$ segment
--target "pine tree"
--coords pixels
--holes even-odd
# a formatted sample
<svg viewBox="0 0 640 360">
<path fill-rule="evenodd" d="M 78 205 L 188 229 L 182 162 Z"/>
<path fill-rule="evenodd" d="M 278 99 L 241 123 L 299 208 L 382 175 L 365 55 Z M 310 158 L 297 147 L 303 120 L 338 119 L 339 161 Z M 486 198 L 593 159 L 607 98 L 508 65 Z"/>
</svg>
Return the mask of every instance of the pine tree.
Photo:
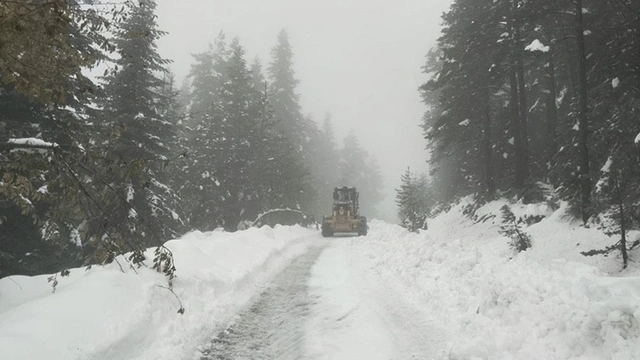
<svg viewBox="0 0 640 360">
<path fill-rule="evenodd" d="M 30 200 L 23 191 L 13 192 L 10 187 L 5 188 L 5 185 L 14 185 L 13 179 L 19 181 L 14 184 L 19 186 L 22 176 L 26 180 L 32 176 L 40 177 L 46 175 L 46 168 L 35 165 L 34 161 L 40 161 L 37 156 L 19 155 L 5 158 L 0 155 L 0 161 L 11 161 L 15 159 L 17 163 L 30 163 L 30 166 L 14 168 L 7 166 L 0 166 L 0 177 L 3 181 L 0 191 L 0 277 L 8 276 L 16 274 L 35 275 L 45 272 L 56 272 L 70 258 L 62 259 L 54 255 L 71 246 L 69 242 L 45 241 L 40 231 L 40 223 L 37 219 L 46 217 L 46 205 L 38 204 L 34 206 L 35 199 Z M 44 137 L 54 139 L 63 134 L 55 131 L 56 127 L 47 116 L 46 106 L 35 100 L 30 100 L 22 94 L 16 91 L 14 86 L 5 86 L 0 92 L 0 143 L 7 143 L 8 139 Z M 46 183 L 39 178 L 30 180 L 31 186 L 44 190 Z"/>
<path fill-rule="evenodd" d="M 599 227 L 609 236 L 619 235 L 620 239 L 614 244 L 603 249 L 596 249 L 580 253 L 585 256 L 606 255 L 617 250 L 622 257 L 623 269 L 627 267 L 629 259 L 628 251 L 640 245 L 638 240 L 630 244 L 628 236 L 629 230 L 638 226 L 638 218 L 634 216 L 640 210 L 638 193 L 639 187 L 635 181 L 629 179 L 629 175 L 639 175 L 636 169 L 640 156 L 640 151 L 634 153 L 626 154 L 615 152 L 602 169 L 602 177 L 597 185 L 597 191 L 603 198 L 602 204 L 606 207 L 602 212 L 603 220 Z"/>
<path fill-rule="evenodd" d="M 195 62 L 191 67 L 189 78 L 192 79 L 191 88 L 190 99 L 187 110 L 192 120 L 188 125 L 193 129 L 210 120 L 209 118 L 214 109 L 216 98 L 216 91 L 222 85 L 221 80 L 221 75 L 224 70 L 224 65 L 229 53 L 225 34 L 221 31 L 215 40 L 215 48 L 212 46 L 205 52 L 194 55 Z"/>
<path fill-rule="evenodd" d="M 81 250 L 76 227 L 83 221 L 78 182 L 71 176 L 91 167 L 94 160 L 89 158 L 84 150 L 89 147 L 88 116 L 93 112 L 89 106 L 95 99 L 95 84 L 83 74 L 85 68 L 104 58 L 101 51 L 110 51 L 113 47 L 101 33 L 107 26 L 107 20 L 96 12 L 82 8 L 72 1 L 52 1 L 45 6 L 21 1 L 0 5 L 0 41 L 3 45 L 0 54 L 0 124 L 0 216 L 0 277 L 13 273 L 33 275 L 45 272 L 52 272 L 81 264 Z M 40 144 L 8 141 L 35 137 Z"/>
<path fill-rule="evenodd" d="M 640 40 L 640 12 L 630 15 L 628 11 L 635 8 L 631 3 L 619 2 L 608 2 L 595 5 L 589 10 L 595 13 L 609 13 L 607 17 L 597 19 L 598 23 L 592 34 L 593 42 L 600 44 L 601 51 L 591 57 L 594 65 L 589 75 L 593 84 L 600 84 L 592 87 L 592 111 L 600 121 L 592 125 L 593 138 L 600 140 L 590 148 L 597 159 L 606 159 L 598 175 L 599 179 L 595 188 L 594 198 L 598 200 L 603 220 L 600 226 L 608 236 L 619 235 L 619 241 L 608 247 L 582 253 L 586 255 L 607 254 L 613 251 L 619 251 L 622 258 L 623 268 L 626 268 L 629 260 L 628 250 L 639 245 L 637 241 L 633 243 L 628 236 L 629 230 L 637 228 L 640 224 L 637 214 L 640 210 L 640 187 L 636 180 L 640 174 L 640 142 L 637 137 L 640 132 L 640 62 L 637 58 Z M 635 9 L 639 11 L 640 7 L 636 5 Z"/>
<path fill-rule="evenodd" d="M 538 181 L 550 182 L 559 188 L 559 195 L 578 209 L 585 222 L 594 206 L 591 200 L 593 164 L 606 160 L 598 150 L 598 143 L 589 144 L 593 131 L 598 131 L 600 124 L 591 123 L 590 118 L 598 111 L 596 102 L 598 85 L 611 81 L 613 77 L 606 77 L 614 60 L 599 61 L 621 49 L 612 34 L 623 34 L 619 29 L 626 26 L 627 44 L 635 42 L 633 20 L 616 14 L 616 9 L 629 9 L 628 4 L 585 0 L 580 4 L 568 1 L 533 1 L 519 0 L 477 1 L 457 0 L 444 16 L 443 34 L 439 40 L 439 54 L 436 60 L 432 54 L 429 66 L 433 78 L 420 88 L 424 99 L 436 106 L 425 115 L 423 129 L 432 149 L 432 169 L 451 181 L 443 182 L 436 176 L 436 182 L 442 183 L 458 196 L 473 194 L 492 193 L 491 189 L 514 191 L 526 201 L 534 201 Z M 587 55 L 596 43 L 611 45 L 606 51 L 594 51 Z M 613 26 L 618 28 L 609 32 L 608 24 L 627 23 Z M 498 172 L 503 176 L 490 176 Z"/>
<path fill-rule="evenodd" d="M 381 192 L 383 182 L 379 167 L 376 160 L 361 147 L 354 133 L 352 132 L 344 139 L 343 146 L 339 151 L 338 176 L 338 186 L 355 186 L 360 193 L 360 205 L 361 213 L 370 218 L 378 217 L 378 211 L 376 207 L 384 198 Z"/>
<path fill-rule="evenodd" d="M 143 0 L 130 8 L 128 16 L 122 23 L 115 35 L 114 43 L 121 57 L 116 61 L 117 70 L 105 77 L 105 94 L 104 105 L 107 127 L 106 132 L 111 138 L 105 156 L 112 158 L 119 171 L 111 178 L 105 173 L 106 178 L 121 185 L 116 197 L 125 198 L 127 202 L 113 202 L 112 221 L 116 223 L 130 222 L 129 230 L 136 236 L 144 238 L 148 245 L 158 245 L 179 235 L 182 223 L 177 212 L 177 197 L 174 191 L 160 181 L 164 164 L 173 154 L 177 141 L 177 115 L 172 106 L 176 106 L 175 93 L 167 92 L 167 80 L 157 74 L 167 73 L 165 67 L 169 62 L 158 55 L 156 41 L 166 33 L 158 29 L 155 12 L 156 4 L 154 0 Z M 131 220 L 140 218 L 147 226 L 134 225 Z"/>
<path fill-rule="evenodd" d="M 226 62 L 223 84 L 217 90 L 217 96 L 219 103 L 213 114 L 213 122 L 216 127 L 218 144 L 216 154 L 219 160 L 214 169 L 212 174 L 221 184 L 226 193 L 220 197 L 217 201 L 221 210 L 217 217 L 226 229 L 235 230 L 240 221 L 245 216 L 256 216 L 260 211 L 254 181 L 250 176 L 251 172 L 250 168 L 255 164 L 256 155 L 254 151 L 262 139 L 255 107 L 257 98 L 254 92 L 251 76 L 244 58 L 245 50 L 239 43 L 238 39 L 234 39 L 230 46 L 230 55 Z"/>
<path fill-rule="evenodd" d="M 190 92 L 191 84 L 189 78 L 185 77 L 182 82 L 179 91 L 178 89 L 177 100 L 180 111 L 180 115 L 186 115 L 188 112 L 189 103 L 191 95 Z"/>
<path fill-rule="evenodd" d="M 299 82 L 295 75 L 293 67 L 293 52 L 286 29 L 278 33 L 277 44 L 271 49 L 271 61 L 267 69 L 269 84 L 269 98 L 276 123 L 275 130 L 284 135 L 293 152 L 291 156 L 295 157 L 294 163 L 303 165 L 304 169 L 292 169 L 295 173 L 288 175 L 283 173 L 283 177 L 299 178 L 300 174 L 309 172 L 312 151 L 310 142 L 317 130 L 312 120 L 304 116 L 299 102 L 299 96 L 296 91 L 296 87 Z M 315 200 L 315 193 L 308 181 L 304 181 L 307 185 L 298 198 L 305 201 L 296 205 L 305 211 L 311 211 L 312 204 Z M 308 174 L 313 178 L 317 174 Z"/>
<path fill-rule="evenodd" d="M 530 236 L 520 228 L 520 222 L 518 221 L 508 205 L 504 205 L 501 209 L 502 217 L 502 223 L 499 230 L 500 234 L 510 239 L 509 245 L 514 251 L 519 252 L 525 251 L 532 246 L 532 241 Z"/>
<path fill-rule="evenodd" d="M 427 106 L 420 125 L 422 129 L 424 137 L 429 140 L 427 146 L 431 154 L 429 162 L 430 166 L 430 173 L 434 187 L 438 189 L 437 200 L 446 203 L 452 201 L 456 196 L 462 183 L 459 168 L 456 163 L 456 157 L 450 156 L 450 152 L 443 152 L 437 149 L 445 149 L 443 142 L 444 138 L 429 135 L 430 131 L 435 125 L 443 111 L 439 101 L 441 94 L 441 90 L 433 88 L 428 82 L 419 88 L 423 103 Z M 429 50 L 425 64 L 423 67 L 423 73 L 433 79 L 442 68 L 443 53 L 437 46 Z"/>
<path fill-rule="evenodd" d="M 277 129 L 283 133 L 294 145 L 297 152 L 304 153 L 306 131 L 301 107 L 299 103 L 299 96 L 296 91 L 296 87 L 300 81 L 295 76 L 293 65 L 293 53 L 286 30 L 282 30 L 278 35 L 278 43 L 271 51 L 272 60 L 268 68 L 270 100 L 274 110 L 274 116 L 278 120 Z"/>
<path fill-rule="evenodd" d="M 115 35 L 114 43 L 121 58 L 116 60 L 117 70 L 104 78 L 106 95 L 105 108 L 110 119 L 109 125 L 118 132 L 113 152 L 122 156 L 130 156 L 140 159 L 152 159 L 169 156 L 169 150 L 164 143 L 166 139 L 175 135 L 174 124 L 164 120 L 157 109 L 169 100 L 160 96 L 160 91 L 165 85 L 164 79 L 157 74 L 167 72 L 165 67 L 170 61 L 161 58 L 156 49 L 156 41 L 166 33 L 158 29 L 154 12 L 156 7 L 155 0 L 142 0 L 139 5 L 132 6 L 128 17 L 121 25 Z"/>
<path fill-rule="evenodd" d="M 310 146 L 313 150 L 310 155 L 310 171 L 313 175 L 312 180 L 313 187 L 317 193 L 317 206 L 313 208 L 312 213 L 316 219 L 321 218 L 322 214 L 326 213 L 331 210 L 332 202 L 331 194 L 332 194 L 334 187 L 338 186 L 338 162 L 339 156 L 332 123 L 331 116 L 328 112 L 324 118 L 321 130 L 317 131 L 311 139 Z"/>
<path fill-rule="evenodd" d="M 221 72 L 224 68 L 228 52 L 224 33 L 220 33 L 216 39 L 215 50 L 211 45 L 206 52 L 194 55 L 194 59 L 189 76 L 192 80 L 187 109 L 188 122 L 185 129 L 185 136 L 187 141 L 189 164 L 185 169 L 186 175 L 186 180 L 179 193 L 187 205 L 187 216 L 192 227 L 203 231 L 211 230 L 217 226 L 216 219 L 216 214 L 219 210 L 217 202 L 223 191 L 221 182 L 211 175 L 217 166 L 218 156 L 217 152 L 218 130 L 213 120 L 213 115 L 218 103 L 217 90 L 223 81 Z"/>
<path fill-rule="evenodd" d="M 253 87 L 256 91 L 261 93 L 266 91 L 268 87 L 267 81 L 263 73 L 262 69 L 262 65 L 259 58 L 257 56 L 251 64 L 251 68 L 250 69 Z"/>
<path fill-rule="evenodd" d="M 427 229 L 427 217 L 429 213 L 431 205 L 428 187 L 425 176 L 418 178 L 408 167 L 401 179 L 401 185 L 399 189 L 396 189 L 396 203 L 398 207 L 398 216 L 400 220 L 400 224 L 412 232 L 416 232 L 420 229 Z"/>
<path fill-rule="evenodd" d="M 244 49 L 236 38 L 228 46 L 222 33 L 216 41 L 215 49 L 196 56 L 196 62 L 192 68 L 193 83 L 189 108 L 192 127 L 190 131 L 189 142 L 191 163 L 186 168 L 187 178 L 181 192 L 189 205 L 189 216 L 192 226 L 205 230 L 217 226 L 233 231 L 243 222 L 254 220 L 257 215 L 270 209 L 279 208 L 300 209 L 310 202 L 307 173 L 289 139 L 285 137 L 275 128 L 277 123 L 272 109 L 258 62 L 254 62 L 250 71 L 247 65 Z"/>
<path fill-rule="evenodd" d="M 188 155 L 189 163 L 184 169 L 186 179 L 180 190 L 180 196 L 185 201 L 187 218 L 189 218 L 191 227 L 204 231 L 211 230 L 217 226 L 216 215 L 219 210 L 217 203 L 224 190 L 219 180 L 211 175 L 217 166 L 218 158 L 217 150 L 218 132 L 217 125 L 213 122 L 213 117 L 219 102 L 217 92 L 223 81 L 222 74 L 228 55 L 228 49 L 224 33 L 220 33 L 215 41 L 215 48 L 210 45 L 207 51 L 194 55 L 194 60 L 188 77 L 192 79 L 187 108 L 187 120 L 184 127 L 184 137 L 189 151 Z"/>
<path fill-rule="evenodd" d="M 104 58 L 102 51 L 111 51 L 114 47 L 103 34 L 109 26 L 109 21 L 100 12 L 81 6 L 77 0 L 50 0 L 43 6 L 42 2 L 30 1 L 4 1 L 0 7 L 0 43 L 3 44 L 0 54 L 0 82 L 4 84 L 12 84 L 17 92 L 44 103 L 64 103 L 69 95 L 69 85 L 77 86 L 75 93 L 94 90 L 92 84 L 83 73 L 84 68 L 91 67 L 98 61 Z M 117 18 L 121 15 L 121 11 L 114 10 L 113 15 Z"/>
<path fill-rule="evenodd" d="M 16 84 L 16 94 L 25 95 L 33 108 L 43 109 L 26 131 L 15 128 L 10 136 L 18 138 L 28 136 L 35 137 L 39 140 L 6 142 L 3 138 L 0 147 L 9 151 L 0 154 L 2 166 L 2 204 L 6 198 L 32 219 L 38 227 L 38 233 L 47 244 L 44 248 L 30 240 L 35 247 L 30 252 L 39 263 L 36 268 L 26 268 L 27 272 L 61 270 L 62 277 L 69 273 L 64 268 L 86 264 L 109 263 L 119 254 L 131 252 L 128 261 L 140 265 L 144 259 L 145 239 L 152 237 L 156 240 L 163 238 L 160 229 L 142 218 L 143 210 L 127 198 L 129 189 L 133 189 L 132 181 L 120 181 L 130 179 L 148 169 L 143 161 L 129 161 L 113 156 L 113 150 L 105 147 L 109 138 L 101 125 L 108 117 L 103 114 L 115 108 L 96 107 L 97 97 L 104 94 L 81 72 L 103 57 L 101 50 L 112 51 L 116 49 L 100 34 L 108 22 L 97 12 L 68 1 L 51 1 L 46 5 L 16 3 L 15 15 L 26 9 L 25 16 L 34 16 L 33 29 L 13 38 L 11 48 L 17 49 L 26 44 L 28 49 L 20 56 L 29 69 L 13 69 L 14 74 L 24 78 L 4 79 Z M 170 253 L 160 245 L 157 249 L 156 267 L 172 278 L 175 270 Z M 161 210 L 158 201 L 166 202 L 160 189 L 146 206 L 153 216 Z M 39 77 L 46 70 L 49 76 L 42 79 L 31 79 L 30 69 L 36 69 Z M 46 29 L 51 42 L 43 41 L 34 33 Z M 148 178 L 144 191 L 158 185 L 154 178 Z M 44 48 L 28 46 L 29 40 L 35 40 Z M 130 215 L 122 222 L 122 209 L 126 209 Z M 47 257 L 37 255 L 43 248 Z M 144 31 L 132 35 L 147 36 Z M 45 69 L 53 64 L 55 68 L 50 71 Z M 44 15 L 41 11 L 56 10 Z M 25 80 L 32 85 L 23 87 Z M 3 5 L 0 12 L 9 9 Z M 175 214 L 166 214 L 173 220 Z M 131 236 L 133 232 L 142 236 Z M 115 16 L 122 11 L 114 11 Z"/>
<path fill-rule="evenodd" d="M 492 196 L 496 188 L 494 172 L 494 114 L 493 97 L 500 91 L 497 82 L 503 73 L 501 67 L 496 64 L 495 58 L 501 55 L 502 50 L 499 45 L 501 20 L 493 10 L 497 4 L 486 1 L 461 1 L 456 2 L 449 13 L 443 15 L 444 25 L 443 34 L 439 40 L 439 47 L 442 52 L 439 63 L 441 67 L 432 79 L 422 87 L 423 91 L 439 93 L 438 114 L 430 114 L 434 119 L 425 119 L 429 124 L 424 126 L 426 139 L 434 144 L 433 162 L 452 162 L 459 173 L 452 175 L 458 184 L 459 194 L 479 193 Z"/>
</svg>

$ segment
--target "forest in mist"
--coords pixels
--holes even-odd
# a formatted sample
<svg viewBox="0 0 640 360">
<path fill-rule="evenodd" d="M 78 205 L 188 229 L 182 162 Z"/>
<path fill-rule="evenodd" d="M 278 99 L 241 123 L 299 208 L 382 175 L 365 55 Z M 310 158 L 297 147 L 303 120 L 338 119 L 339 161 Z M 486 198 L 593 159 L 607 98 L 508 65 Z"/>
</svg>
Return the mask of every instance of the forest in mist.
<svg viewBox="0 0 640 360">
<path fill-rule="evenodd" d="M 169 69 L 171 61 L 158 54 L 157 41 L 166 34 L 158 25 L 154 0 L 88 4 L 80 1 L 53 0 L 44 2 L 0 2 L 0 148 L 0 276 L 54 272 L 70 267 L 112 262 L 118 254 L 128 253 L 132 265 L 145 261 L 143 253 L 147 247 L 157 247 L 154 267 L 172 277 L 175 270 L 170 251 L 161 244 L 194 229 L 205 231 L 220 228 L 231 232 L 248 225 L 260 215 L 275 209 L 289 209 L 304 214 L 304 219 L 273 218 L 269 222 L 315 222 L 331 210 L 332 188 L 341 185 L 357 186 L 362 196 L 362 210 L 375 217 L 377 204 L 383 199 L 381 179 L 376 161 L 361 145 L 353 132 L 342 139 L 335 136 L 330 115 L 318 124 L 305 115 L 299 103 L 292 47 L 285 29 L 273 41 L 271 57 L 263 64 L 260 59 L 248 59 L 240 40 L 221 33 L 194 57 L 189 75 L 179 87 Z"/>
<path fill-rule="evenodd" d="M 161 244 L 194 229 L 234 231 L 249 225 L 260 215 L 275 209 L 290 209 L 292 214 L 304 214 L 304 219 L 273 218 L 271 222 L 315 222 L 330 210 L 332 187 L 346 185 L 358 187 L 363 214 L 373 219 L 384 196 L 381 172 L 374 156 L 361 146 L 356 133 L 338 137 L 329 114 L 317 123 L 300 105 L 293 45 L 285 28 L 273 39 L 269 59 L 248 58 L 241 40 L 223 31 L 193 56 L 188 77 L 178 82 L 169 70 L 171 62 L 158 52 L 157 41 L 167 34 L 158 24 L 154 0 L 125 1 L 116 3 L 76 0 L 0 1 L 0 276 L 54 272 L 76 266 L 108 263 L 126 252 L 132 265 L 144 263 L 144 249 L 155 246 L 154 267 L 172 277 L 175 270 L 171 252 Z M 476 205 L 504 196 L 527 203 L 546 202 L 554 206 L 565 200 L 585 226 L 598 226 L 621 239 L 601 253 L 637 246 L 637 242 L 628 243 L 625 234 L 640 224 L 640 3 L 634 0 L 454 0 L 442 17 L 441 36 L 426 58 L 423 74 L 430 77 L 418 90 L 427 109 L 422 119 L 416 119 L 416 131 L 422 130 L 429 153 L 430 174 L 403 173 L 396 195 L 400 222 L 413 230 L 426 227 L 427 218 L 464 197 L 473 196 Z"/>
<path fill-rule="evenodd" d="M 601 253 L 620 250 L 626 266 L 626 251 L 639 243 L 627 244 L 626 233 L 640 224 L 640 82 L 640 2 L 633 0 L 500 0 L 496 1 L 456 0 L 443 16 L 443 28 L 437 46 L 429 52 L 424 70 L 432 78 L 419 89 L 428 108 L 421 124 L 431 153 L 430 195 L 414 213 L 426 212 L 436 203 L 447 205 L 462 197 L 473 195 L 479 204 L 501 197 L 515 198 L 527 203 L 547 201 L 555 207 L 562 200 L 569 202 L 575 216 L 587 226 L 600 226 L 607 234 L 619 236 L 619 240 Z M 404 181 L 405 186 L 399 193 L 400 208 L 406 212 L 407 183 L 413 189 L 420 185 L 413 176 Z"/>
</svg>

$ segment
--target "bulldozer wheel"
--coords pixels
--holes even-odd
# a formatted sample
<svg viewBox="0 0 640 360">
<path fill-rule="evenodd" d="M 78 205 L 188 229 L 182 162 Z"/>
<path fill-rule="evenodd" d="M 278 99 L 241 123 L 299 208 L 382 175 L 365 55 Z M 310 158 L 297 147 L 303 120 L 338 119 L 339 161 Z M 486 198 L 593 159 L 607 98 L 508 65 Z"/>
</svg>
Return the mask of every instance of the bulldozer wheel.
<svg viewBox="0 0 640 360">
<path fill-rule="evenodd" d="M 323 223 L 321 228 L 322 236 L 325 237 L 331 237 L 333 236 L 333 232 L 328 224 L 324 223 Z"/>
<path fill-rule="evenodd" d="M 366 217 L 360 217 L 358 227 L 358 235 L 361 236 L 366 236 L 367 234 L 368 225 L 367 224 Z"/>
</svg>

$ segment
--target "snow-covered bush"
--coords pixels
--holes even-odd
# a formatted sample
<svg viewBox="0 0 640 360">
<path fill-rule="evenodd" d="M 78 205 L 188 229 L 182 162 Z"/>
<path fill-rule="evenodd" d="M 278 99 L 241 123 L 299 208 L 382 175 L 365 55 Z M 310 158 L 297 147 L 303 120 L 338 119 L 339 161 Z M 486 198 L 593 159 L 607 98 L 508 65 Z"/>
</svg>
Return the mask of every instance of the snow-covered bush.
<svg viewBox="0 0 640 360">
<path fill-rule="evenodd" d="M 427 218 L 433 205 L 433 201 L 430 193 L 428 180 L 425 175 L 417 176 L 408 168 L 401 178 L 402 182 L 400 189 L 396 189 L 396 203 L 398 207 L 398 216 L 400 219 L 400 225 L 408 229 L 409 231 L 416 232 L 420 229 L 427 229 Z"/>
<path fill-rule="evenodd" d="M 519 221 L 517 221 L 515 216 L 508 205 L 504 205 L 501 207 L 502 219 L 502 223 L 499 230 L 500 234 L 511 239 L 509 244 L 512 249 L 518 252 L 521 252 L 526 250 L 532 246 L 532 241 L 530 235 L 520 229 Z"/>
</svg>

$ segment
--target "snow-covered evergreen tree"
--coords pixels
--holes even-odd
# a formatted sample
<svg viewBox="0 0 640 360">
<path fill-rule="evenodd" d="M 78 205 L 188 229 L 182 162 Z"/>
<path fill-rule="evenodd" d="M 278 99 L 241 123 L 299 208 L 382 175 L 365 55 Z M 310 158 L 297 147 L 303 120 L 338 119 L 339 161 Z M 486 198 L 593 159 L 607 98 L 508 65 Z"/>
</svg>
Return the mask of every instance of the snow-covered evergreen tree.
<svg viewBox="0 0 640 360">
<path fill-rule="evenodd" d="M 250 70 L 245 58 L 245 51 L 236 38 L 228 45 L 222 33 L 211 50 L 195 56 L 196 62 L 192 68 L 193 83 L 190 96 L 189 115 L 191 123 L 189 142 L 189 164 L 186 169 L 187 179 L 181 191 L 188 204 L 188 211 L 192 226 L 203 230 L 217 226 L 234 231 L 242 221 L 251 221 L 260 213 L 269 209 L 285 207 L 299 209 L 309 202 L 306 170 L 293 148 L 291 141 L 275 128 L 277 121 L 274 116 L 259 63 L 255 60 Z"/>
<path fill-rule="evenodd" d="M 376 207 L 384 198 L 382 191 L 383 181 L 377 161 L 366 151 L 361 147 L 355 134 L 352 132 L 344 138 L 343 145 L 339 152 L 338 175 L 338 186 L 356 186 L 360 194 L 360 205 L 361 213 L 369 218 L 374 218 L 379 215 Z"/>
<path fill-rule="evenodd" d="M 278 120 L 277 129 L 283 133 L 295 146 L 296 151 L 302 153 L 307 145 L 307 131 L 305 121 L 299 101 L 299 96 L 296 91 L 299 80 L 295 78 L 295 73 L 293 67 L 293 52 L 286 30 L 282 30 L 278 35 L 276 46 L 271 49 L 271 62 L 268 67 L 269 85 L 270 100 L 274 111 L 274 116 Z"/>
<path fill-rule="evenodd" d="M 317 206 L 313 208 L 312 212 L 316 218 L 321 218 L 322 214 L 327 214 L 331 210 L 332 202 L 332 194 L 334 187 L 339 186 L 338 181 L 338 172 L 339 156 L 331 116 L 328 112 L 324 118 L 321 129 L 311 138 L 310 146 L 313 150 L 310 155 L 310 170 L 313 175 L 312 179 L 312 183 L 317 195 Z"/>
<path fill-rule="evenodd" d="M 401 185 L 399 189 L 396 189 L 396 203 L 398 207 L 398 216 L 400 220 L 400 225 L 406 228 L 410 231 L 414 232 L 419 229 L 427 229 L 427 218 L 429 214 L 432 203 L 426 176 L 417 177 L 408 167 L 401 179 Z"/>
<path fill-rule="evenodd" d="M 166 91 L 168 84 L 163 75 L 169 62 L 158 55 L 156 41 L 166 33 L 158 29 L 155 12 L 156 4 L 154 0 L 141 0 L 138 4 L 132 5 L 126 18 L 116 32 L 114 41 L 120 58 L 116 60 L 117 70 L 103 78 L 106 97 L 103 102 L 105 116 L 106 132 L 109 136 L 109 147 L 104 154 L 114 160 L 116 170 L 104 175 L 107 181 L 117 183 L 120 187 L 116 196 L 127 201 L 112 201 L 111 222 L 129 224 L 129 231 L 145 240 L 148 245 L 157 245 L 180 234 L 182 225 L 177 206 L 178 199 L 175 192 L 162 181 L 161 173 L 167 160 L 174 155 L 178 141 L 176 103 L 176 93 Z M 140 219 L 145 225 L 131 223 L 132 219 Z"/>
<path fill-rule="evenodd" d="M 175 125 L 163 119 L 159 109 L 169 100 L 161 95 L 161 89 L 166 85 L 161 74 L 167 71 L 165 66 L 170 62 L 158 55 L 156 41 L 166 33 L 158 29 L 155 12 L 156 5 L 154 0 L 143 0 L 131 7 L 129 15 L 116 32 L 114 41 L 120 58 L 116 60 L 117 70 L 111 73 L 103 79 L 106 96 L 105 109 L 111 129 L 117 132 L 116 139 L 112 145 L 114 154 L 141 159 L 152 159 L 165 158 L 171 153 L 166 143 L 176 136 Z"/>
<path fill-rule="evenodd" d="M 262 68 L 262 64 L 257 56 L 251 63 L 250 71 L 252 80 L 253 88 L 257 91 L 261 93 L 267 91 L 268 87 L 267 81 L 264 75 Z"/>
<path fill-rule="evenodd" d="M 511 249 L 517 252 L 527 251 L 532 245 L 532 241 L 531 236 L 521 229 L 521 222 L 515 216 L 508 205 L 502 205 L 501 210 L 502 223 L 500 226 L 499 233 L 504 236 L 510 239 L 509 245 Z"/>
<path fill-rule="evenodd" d="M 28 99 L 29 106 L 44 110 L 37 113 L 30 110 L 31 115 L 37 115 L 28 131 L 8 131 L 11 137 L 23 139 L 10 143 L 1 138 L 1 146 L 15 150 L 2 155 L 2 193 L 15 204 L 37 224 L 39 235 L 47 242 L 46 258 L 32 257 L 40 263 L 37 270 L 50 272 L 84 264 L 111 262 L 117 254 L 133 251 L 135 259 L 130 259 L 139 263 L 146 236 L 132 238 L 131 233 L 137 228 L 153 229 L 155 233 L 161 232 L 140 218 L 117 219 L 118 208 L 131 207 L 124 190 L 130 182 L 120 182 L 124 174 L 140 173 L 143 163 L 134 161 L 125 162 L 108 155 L 100 134 L 106 134 L 101 126 L 108 118 L 102 108 L 96 105 L 97 96 L 103 95 L 82 72 L 102 57 L 101 50 L 112 51 L 116 49 L 101 34 L 107 21 L 93 10 L 79 6 L 76 2 L 57 1 L 47 3 L 58 8 L 38 21 L 57 23 L 54 27 L 37 23 L 39 29 L 48 28 L 48 41 L 42 41 L 42 49 L 30 48 L 21 55 L 22 60 L 41 75 L 45 70 L 49 75 L 41 81 L 30 80 L 30 89 L 14 88 Z M 51 7 L 34 4 L 35 8 L 27 12 L 37 17 Z M 20 10 L 27 10 L 32 5 L 16 3 Z M 50 72 L 45 68 L 53 63 L 58 68 Z M 28 32 L 28 36 L 36 37 L 42 35 Z M 32 76 L 25 71 L 23 80 Z M 37 246 L 29 254 L 39 253 Z M 11 40 L 20 42 L 20 36 Z M 26 141 L 24 137 L 37 138 Z M 113 11 L 116 16 L 122 11 Z M 19 259 L 22 264 L 29 263 Z"/>
<path fill-rule="evenodd" d="M 225 65 L 228 51 L 224 33 L 220 33 L 216 39 L 215 48 L 211 45 L 205 52 L 194 55 L 194 59 L 189 76 L 191 84 L 187 108 L 187 119 L 184 130 L 188 151 L 188 164 L 184 169 L 186 180 L 180 190 L 181 197 L 185 203 L 187 216 L 190 220 L 190 226 L 204 231 L 211 230 L 217 226 L 216 219 L 216 214 L 219 210 L 217 202 L 223 192 L 220 181 L 211 175 L 216 168 L 218 160 L 218 129 L 213 120 L 213 115 L 219 101 L 217 91 L 222 84 L 222 71 Z"/>
<path fill-rule="evenodd" d="M 310 154 L 312 150 L 310 143 L 316 129 L 315 123 L 310 119 L 304 116 L 299 101 L 299 96 L 296 89 L 298 83 L 293 66 L 293 52 L 286 29 L 281 30 L 277 38 L 277 44 L 271 49 L 271 61 L 267 69 L 269 83 L 268 88 L 269 98 L 276 122 L 275 129 L 287 139 L 293 152 L 292 156 L 296 158 L 294 162 L 308 168 L 304 170 L 292 169 L 296 172 L 307 172 L 311 164 Z M 309 186 L 301 190 L 304 192 L 300 198 L 305 198 L 304 202 L 296 205 L 309 212 L 315 199 L 315 193 L 313 187 Z M 297 177 L 295 173 L 289 177 Z M 312 178 L 317 174 L 309 174 Z"/>
</svg>

